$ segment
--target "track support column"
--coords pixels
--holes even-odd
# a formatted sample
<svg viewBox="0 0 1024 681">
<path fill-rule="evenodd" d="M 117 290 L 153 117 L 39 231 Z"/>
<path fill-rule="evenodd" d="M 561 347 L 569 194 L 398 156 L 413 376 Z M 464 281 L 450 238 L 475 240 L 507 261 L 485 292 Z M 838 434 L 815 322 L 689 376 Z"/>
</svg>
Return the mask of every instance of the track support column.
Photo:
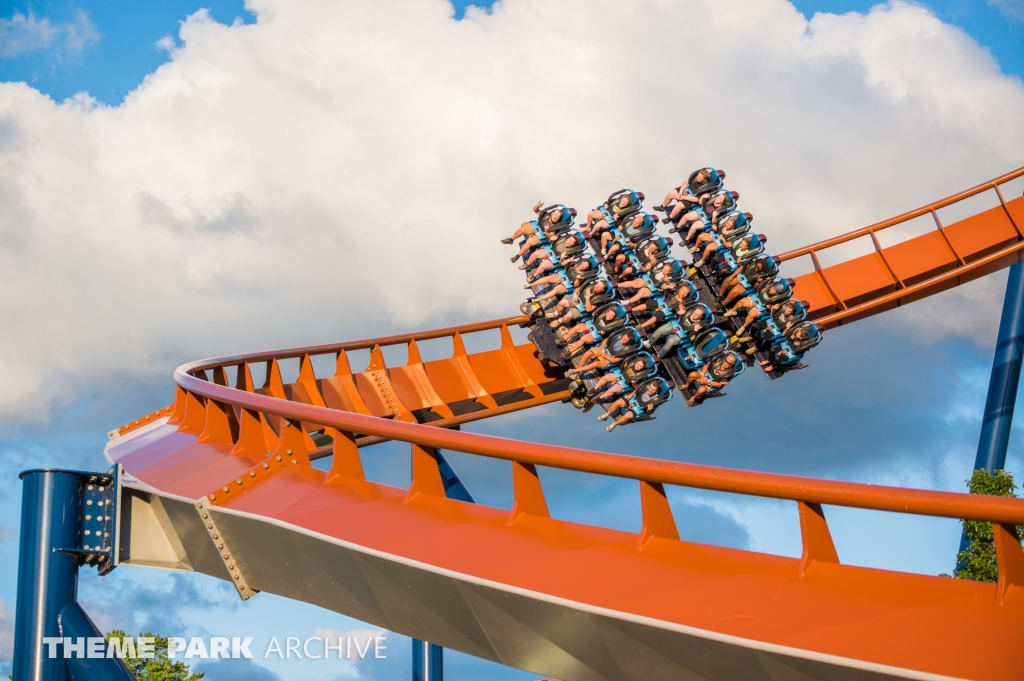
<svg viewBox="0 0 1024 681">
<path fill-rule="evenodd" d="M 47 656 L 43 637 L 60 637 L 58 615 L 65 606 L 75 602 L 77 593 L 78 561 L 72 554 L 54 550 L 78 546 L 80 525 L 82 480 L 77 474 L 63 471 L 43 470 L 23 473 L 23 493 L 13 660 L 13 677 L 18 681 L 69 681 L 70 677 L 62 653 L 53 658 Z"/>
<path fill-rule="evenodd" d="M 443 681 L 443 647 L 416 639 L 413 639 L 413 664 L 412 675 L 413 681 Z"/>
<path fill-rule="evenodd" d="M 1024 353 L 1024 262 L 1010 267 L 1000 324 L 974 469 L 985 469 L 990 473 L 1004 467 Z"/>
<path fill-rule="evenodd" d="M 975 462 L 972 470 L 984 469 L 989 473 L 1004 468 L 1024 354 L 1024 263 L 1017 263 L 1010 268 L 1001 316 L 990 379 Z M 966 536 L 962 535 L 960 547 L 961 552 L 967 548 Z"/>
</svg>

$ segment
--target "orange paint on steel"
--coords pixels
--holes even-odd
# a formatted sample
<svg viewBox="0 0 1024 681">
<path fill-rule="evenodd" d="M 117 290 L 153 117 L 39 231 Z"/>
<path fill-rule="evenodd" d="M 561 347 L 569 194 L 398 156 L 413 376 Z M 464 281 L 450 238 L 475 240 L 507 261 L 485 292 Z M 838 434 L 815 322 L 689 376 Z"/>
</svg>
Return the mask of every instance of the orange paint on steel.
<svg viewBox="0 0 1024 681">
<path fill-rule="evenodd" d="M 1020 261 L 1024 243 L 1019 223 L 1024 216 L 1024 197 L 1006 201 L 999 186 L 1024 174 L 1022 168 L 965 191 L 885 221 L 782 254 L 782 262 L 809 255 L 812 260 L 813 272 L 797 277 L 797 296 L 811 303 L 810 318 L 824 329 L 860 319 L 939 292 Z M 936 210 L 993 189 L 999 198 L 999 205 L 949 225 L 943 225 Z M 936 231 L 903 241 L 887 248 L 882 248 L 877 232 L 929 214 L 935 219 Z M 821 266 L 818 254 L 824 250 L 866 236 L 871 239 L 875 252 L 825 268 Z"/>
<path fill-rule="evenodd" d="M 185 389 L 216 401 L 327 427 L 413 443 L 417 445 L 451 450 L 528 464 L 718 491 L 856 508 L 1003 523 L 1024 524 L 1024 500 L 840 482 L 784 475 L 744 471 L 591 451 L 454 431 L 342 412 L 248 393 L 198 379 L 189 374 L 199 363 L 176 369 L 175 380 Z"/>
</svg>

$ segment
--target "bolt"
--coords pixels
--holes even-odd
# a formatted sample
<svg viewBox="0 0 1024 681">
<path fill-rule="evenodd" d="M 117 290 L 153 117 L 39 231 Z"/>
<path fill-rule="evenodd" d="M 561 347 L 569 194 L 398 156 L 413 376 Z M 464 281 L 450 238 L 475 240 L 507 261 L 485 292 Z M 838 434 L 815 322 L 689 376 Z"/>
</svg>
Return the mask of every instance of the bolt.
<svg viewBox="0 0 1024 681">
<path fill-rule="evenodd" d="M 208 529 L 212 529 L 213 528 L 213 524 L 212 523 L 208 523 L 207 525 Z"/>
<path fill-rule="evenodd" d="M 84 533 L 86 536 L 90 535 L 90 530 L 85 530 Z"/>
<path fill-rule="evenodd" d="M 235 580 L 239 580 L 240 578 L 241 577 L 237 574 L 235 574 L 234 577 Z"/>
<path fill-rule="evenodd" d="M 197 505 L 198 508 L 202 509 L 203 507 L 203 503 L 201 502 L 200 501 Z"/>
<path fill-rule="evenodd" d="M 265 463 L 262 465 L 265 470 L 269 469 L 269 465 Z"/>
<path fill-rule="evenodd" d="M 233 564 L 229 564 L 228 566 L 229 570 L 233 570 L 232 571 L 235 569 L 235 565 Z"/>
<path fill-rule="evenodd" d="M 249 477 L 255 477 L 256 475 L 255 471 L 250 471 L 249 475 L 251 476 Z"/>
<path fill-rule="evenodd" d="M 224 548 L 224 544 L 222 543 L 220 544 L 218 544 L 218 550 L 223 550 Z"/>
<path fill-rule="evenodd" d="M 293 452 L 291 451 L 293 450 L 289 449 L 285 452 L 290 456 L 291 456 Z"/>
<path fill-rule="evenodd" d="M 229 488 L 225 486 L 224 488 L 223 486 L 223 490 L 225 493 L 229 492 Z"/>
<path fill-rule="evenodd" d="M 282 456 L 278 455 L 276 458 L 276 461 L 281 462 L 282 460 Z"/>
<path fill-rule="evenodd" d="M 212 536 L 213 539 L 215 540 L 219 538 L 219 536 L 217 533 L 213 533 Z"/>
<path fill-rule="evenodd" d="M 87 500 L 86 504 L 88 505 L 92 505 L 93 503 L 93 501 L 91 500 Z"/>
<path fill-rule="evenodd" d="M 202 518 L 204 519 L 208 519 L 209 516 L 208 513 L 202 513 Z"/>
<path fill-rule="evenodd" d="M 211 502 L 212 501 L 216 499 L 216 496 L 213 494 L 211 494 L 209 498 L 210 498 Z"/>
<path fill-rule="evenodd" d="M 229 554 L 227 553 L 223 553 L 225 554 L 222 554 L 223 559 L 226 560 L 229 558 Z"/>
<path fill-rule="evenodd" d="M 92 516 L 90 515 L 86 515 L 85 518 L 87 521 L 92 519 Z"/>
</svg>

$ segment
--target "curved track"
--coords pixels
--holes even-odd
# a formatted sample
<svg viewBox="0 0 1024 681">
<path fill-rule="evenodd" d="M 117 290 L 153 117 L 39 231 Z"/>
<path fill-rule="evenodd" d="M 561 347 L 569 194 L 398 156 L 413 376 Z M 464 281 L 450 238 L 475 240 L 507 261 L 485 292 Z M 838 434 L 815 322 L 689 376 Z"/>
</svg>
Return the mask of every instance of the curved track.
<svg viewBox="0 0 1024 681">
<path fill-rule="evenodd" d="M 317 604 L 397 632 L 534 672 L 566 679 L 856 679 L 911 678 L 1016 679 L 1024 665 L 1024 554 L 1011 526 L 1024 523 L 1024 501 L 854 484 L 716 468 L 521 442 L 452 430 L 462 423 L 568 398 L 565 378 L 535 359 L 532 344 L 516 345 L 508 329 L 526 318 L 511 318 L 423 333 L 207 360 L 178 368 L 175 403 L 113 431 L 105 454 L 138 481 L 128 485 L 121 562 L 203 572 L 233 582 L 244 599 L 261 590 Z M 783 255 L 785 261 L 808 255 L 814 271 L 798 279 L 797 295 L 811 302 L 817 323 L 832 328 L 935 293 L 1019 261 L 1024 247 L 1024 198 L 1000 199 L 999 207 L 946 226 L 938 222 L 937 210 L 1023 175 L 1023 169 L 903 216 Z M 841 565 L 821 509 L 823 504 L 993 522 L 1001 575 L 996 585 Z M 796 559 L 680 541 L 663 486 L 676 485 L 795 501 L 804 554 Z M 644 527 L 639 535 L 550 518 L 537 465 L 638 480 Z M 515 501 L 512 512 L 448 499 L 440 448 L 510 461 Z M 388 439 L 411 443 L 412 485 L 402 490 L 365 480 L 358 448 Z M 936 217 L 936 231 L 883 248 L 878 234 L 924 214 Z M 831 267 L 821 267 L 819 253 L 857 238 L 869 238 L 875 252 Z M 463 336 L 497 329 L 502 343 L 496 350 L 467 353 Z M 423 362 L 418 342 L 450 337 L 452 357 Z M 405 346 L 407 362 L 387 367 L 382 347 Z M 298 380 L 284 384 L 279 362 L 298 358 Z M 317 377 L 311 357 L 330 355 L 335 372 Z M 367 369 L 353 372 L 348 353 L 370 349 Z M 251 369 L 262 364 L 266 376 L 261 387 L 254 386 Z M 329 471 L 310 466 L 311 459 L 332 456 Z"/>
</svg>

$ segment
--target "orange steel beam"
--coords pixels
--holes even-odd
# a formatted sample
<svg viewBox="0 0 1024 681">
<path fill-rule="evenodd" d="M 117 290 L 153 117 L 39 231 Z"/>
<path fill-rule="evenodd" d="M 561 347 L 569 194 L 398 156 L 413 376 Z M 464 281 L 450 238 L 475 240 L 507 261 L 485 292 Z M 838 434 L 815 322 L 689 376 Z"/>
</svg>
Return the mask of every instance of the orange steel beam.
<svg viewBox="0 0 1024 681">
<path fill-rule="evenodd" d="M 811 302 L 810 317 L 821 327 L 830 328 L 861 319 L 964 283 L 1020 261 L 1024 250 L 1024 196 L 1006 201 L 999 186 L 1024 175 L 1023 167 L 965 191 L 887 220 L 782 254 L 782 262 L 809 255 L 814 266 L 811 273 L 797 277 L 796 295 Z M 987 191 L 994 191 L 999 201 L 997 206 L 949 225 L 943 225 L 936 211 Z M 932 215 L 937 230 L 883 248 L 878 238 L 880 232 L 925 215 Z M 822 267 L 819 256 L 825 250 L 863 237 L 870 237 L 874 249 L 873 253 L 828 267 Z"/>
<path fill-rule="evenodd" d="M 296 421 L 309 422 L 347 432 L 358 432 L 426 447 L 439 448 L 516 462 L 657 483 L 819 504 L 835 505 L 874 510 L 983 521 L 1001 524 L 1024 524 L 1024 500 L 861 484 L 738 470 L 591 451 L 428 427 L 333 410 L 254 394 L 205 381 L 189 374 L 199 363 L 179 367 L 174 378 L 186 391 L 223 403 Z"/>
</svg>

